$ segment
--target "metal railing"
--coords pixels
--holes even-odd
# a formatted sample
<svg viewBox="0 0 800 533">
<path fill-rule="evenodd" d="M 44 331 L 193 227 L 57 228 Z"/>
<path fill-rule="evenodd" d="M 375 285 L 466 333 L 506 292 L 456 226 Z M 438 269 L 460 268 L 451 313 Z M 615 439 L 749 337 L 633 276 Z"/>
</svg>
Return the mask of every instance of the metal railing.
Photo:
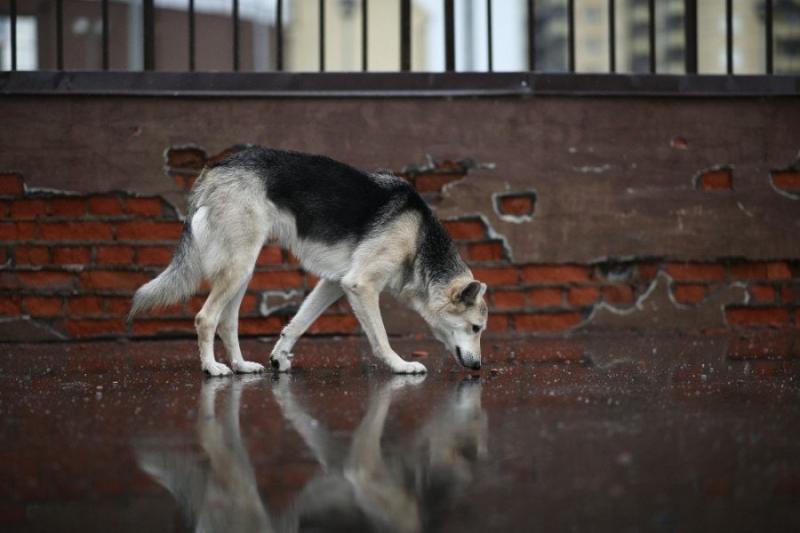
<svg viewBox="0 0 800 533">
<path fill-rule="evenodd" d="M 684 46 L 685 74 L 698 74 L 698 0 L 683 0 Z M 156 70 L 155 0 L 141 0 L 143 71 Z M 399 24 L 400 45 L 399 72 L 410 74 L 412 63 L 412 0 L 399 0 L 400 9 Z M 442 0 L 444 15 L 444 69 L 447 73 L 456 72 L 456 0 Z M 275 72 L 286 72 L 284 16 L 287 0 L 274 0 L 274 28 Z M 774 0 L 764 0 L 764 75 L 769 78 L 773 73 L 775 49 L 774 42 Z M 537 72 L 537 0 L 525 0 L 527 12 L 527 49 L 529 73 Z M 566 72 L 576 74 L 576 39 L 575 0 L 566 0 Z M 617 0 L 606 0 L 608 25 L 608 74 L 617 73 Z M 734 75 L 734 2 L 725 0 L 725 39 L 726 71 L 728 75 Z M 238 0 L 231 0 L 230 21 L 232 28 L 232 70 L 239 73 L 241 64 L 240 8 Z M 656 0 L 646 0 L 648 17 L 648 74 L 658 74 L 656 56 Z M 64 71 L 64 0 L 55 0 L 55 50 L 57 71 Z M 188 56 L 187 72 L 196 72 L 196 20 L 195 0 L 187 0 Z M 361 71 L 368 71 L 369 0 L 352 0 L 360 2 L 360 39 Z M 109 0 L 100 0 L 101 12 L 101 71 L 109 71 Z M 326 72 L 326 0 L 318 0 L 318 36 L 319 72 Z M 11 71 L 17 71 L 17 32 L 18 0 L 9 0 Z M 487 72 L 492 73 L 494 69 L 493 58 L 494 53 L 492 24 L 493 1 L 485 0 L 487 43 Z M 30 80 L 9 80 L 8 76 L 0 77 L 0 87 L 6 92 L 12 92 L 29 81 L 43 78 L 30 71 Z M 790 76 L 791 82 L 780 82 L 780 93 L 796 91 L 797 77 Z M 747 83 L 750 88 L 754 82 L 750 76 Z M 533 82 L 527 81 L 529 91 Z"/>
</svg>

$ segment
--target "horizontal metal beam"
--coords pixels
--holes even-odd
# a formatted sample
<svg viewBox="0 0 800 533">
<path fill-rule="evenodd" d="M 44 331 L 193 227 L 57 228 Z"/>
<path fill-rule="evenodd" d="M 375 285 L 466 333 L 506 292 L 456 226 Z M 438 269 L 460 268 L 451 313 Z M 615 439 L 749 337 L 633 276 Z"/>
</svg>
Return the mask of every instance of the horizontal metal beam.
<svg viewBox="0 0 800 533">
<path fill-rule="evenodd" d="M 491 73 L 347 73 L 232 72 L 147 72 L 47 71 L 13 72 L 0 72 L 0 95 L 13 95 L 212 97 L 282 97 L 286 98 L 404 97 L 580 96 L 624 97 L 628 96 L 743 97 L 800 96 L 800 75 L 751 76 L 693 75 L 545 74 L 525 72 Z"/>
</svg>

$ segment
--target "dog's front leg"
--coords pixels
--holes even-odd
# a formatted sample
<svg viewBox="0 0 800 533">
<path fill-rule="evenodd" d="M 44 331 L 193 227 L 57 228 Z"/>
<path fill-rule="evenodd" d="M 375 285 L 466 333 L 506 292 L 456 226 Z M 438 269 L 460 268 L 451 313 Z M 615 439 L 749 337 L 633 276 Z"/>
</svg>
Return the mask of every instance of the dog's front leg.
<svg viewBox="0 0 800 533">
<path fill-rule="evenodd" d="M 342 282 L 342 287 L 354 312 L 366 334 L 371 347 L 374 354 L 388 365 L 394 373 L 403 374 L 414 374 L 425 373 L 427 370 L 425 366 L 418 362 L 409 362 L 404 360 L 392 350 L 380 313 L 379 298 L 380 291 L 370 282 L 351 279 L 345 278 Z"/>
</svg>

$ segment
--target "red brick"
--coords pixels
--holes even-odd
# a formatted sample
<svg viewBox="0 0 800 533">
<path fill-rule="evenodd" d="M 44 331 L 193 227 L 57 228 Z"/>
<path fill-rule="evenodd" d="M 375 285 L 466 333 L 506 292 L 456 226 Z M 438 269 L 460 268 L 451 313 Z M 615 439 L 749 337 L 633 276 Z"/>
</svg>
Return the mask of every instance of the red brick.
<svg viewBox="0 0 800 533">
<path fill-rule="evenodd" d="M 649 281 L 653 279 L 658 275 L 659 265 L 654 263 L 641 263 L 636 266 L 636 277 L 641 280 L 645 281 Z"/>
<path fill-rule="evenodd" d="M 81 216 L 87 213 L 87 199 L 80 197 L 68 197 L 66 198 L 54 198 L 50 199 L 49 212 L 50 216 Z"/>
<path fill-rule="evenodd" d="M 696 280 L 701 281 L 705 280 L 716 281 L 725 279 L 725 270 L 722 264 L 706 263 L 668 263 L 666 266 L 666 272 L 674 279 L 680 281 L 691 281 Z"/>
<path fill-rule="evenodd" d="M 570 287 L 568 294 L 568 301 L 570 305 L 579 307 L 593 305 L 600 299 L 600 290 L 596 287 L 586 286 L 584 287 Z"/>
<path fill-rule="evenodd" d="M 309 332 L 313 334 L 328 333 L 352 334 L 357 332 L 359 325 L 357 319 L 351 314 L 345 315 L 324 315 L 318 318 L 309 329 Z"/>
<path fill-rule="evenodd" d="M 66 221 L 62 222 L 50 222 L 41 224 L 41 238 L 45 240 L 51 240 L 62 241 L 66 240 L 79 241 L 90 241 L 109 240 L 113 238 L 112 230 L 112 226 L 108 223 L 96 221 Z"/>
<path fill-rule="evenodd" d="M 287 263 L 290 265 L 301 265 L 300 261 L 291 251 L 287 251 Z"/>
<path fill-rule="evenodd" d="M 124 213 L 122 202 L 120 198 L 113 196 L 93 196 L 89 198 L 89 213 L 97 215 L 119 215 Z"/>
<path fill-rule="evenodd" d="M 268 245 L 263 247 L 258 257 L 257 262 L 258 265 L 277 265 L 283 263 L 283 253 L 281 248 L 276 245 Z"/>
<path fill-rule="evenodd" d="M 57 297 L 49 297 L 27 296 L 24 300 L 24 305 L 27 313 L 33 316 L 57 316 L 61 314 L 63 306 L 62 299 Z"/>
<path fill-rule="evenodd" d="M 273 316 L 269 317 L 253 317 L 240 319 L 239 324 L 239 331 L 240 335 L 257 335 L 276 334 L 280 332 L 284 325 L 284 323 L 281 318 Z"/>
<path fill-rule="evenodd" d="M 479 219 L 464 219 L 460 220 L 452 220 L 443 222 L 444 227 L 454 240 L 478 240 L 483 239 L 487 236 L 485 224 Z"/>
<path fill-rule="evenodd" d="M 607 302 L 613 304 L 632 304 L 635 300 L 634 292 L 631 286 L 627 285 L 613 285 L 611 286 L 607 286 L 602 288 L 603 299 Z"/>
<path fill-rule="evenodd" d="M 41 246 L 18 246 L 14 248 L 15 259 L 16 265 L 44 265 L 50 263 L 50 252 L 49 248 Z"/>
<path fill-rule="evenodd" d="M 464 174 L 454 173 L 427 173 L 418 175 L 414 179 L 414 184 L 417 191 L 422 193 L 429 192 L 441 192 L 444 186 L 450 183 L 464 178 Z"/>
<path fill-rule="evenodd" d="M 131 298 L 127 297 L 105 297 L 104 302 L 105 312 L 113 316 L 127 316 L 131 309 Z"/>
<path fill-rule="evenodd" d="M 731 325 L 738 326 L 782 326 L 787 325 L 789 318 L 789 313 L 788 309 L 771 307 L 764 308 L 744 307 L 727 307 L 725 310 L 727 322 Z"/>
<path fill-rule="evenodd" d="M 0 195 L 22 195 L 24 192 L 24 182 L 21 175 L 15 174 L 4 173 L 0 175 Z"/>
<path fill-rule="evenodd" d="M 124 222 L 117 225 L 116 235 L 118 240 L 160 241 L 174 241 L 178 239 L 181 233 L 182 227 L 182 223 L 177 221 L 173 222 L 133 221 L 131 222 Z"/>
<path fill-rule="evenodd" d="M 705 191 L 710 191 L 731 190 L 733 187 L 733 172 L 729 169 L 721 169 L 705 172 L 700 176 L 698 184 L 699 189 Z"/>
<path fill-rule="evenodd" d="M 71 264 L 88 265 L 91 261 L 91 250 L 86 247 L 58 247 L 53 250 L 53 262 L 56 264 Z"/>
<path fill-rule="evenodd" d="M 800 303 L 800 285 L 789 285 L 781 288 L 781 299 L 783 303 Z"/>
<path fill-rule="evenodd" d="M 476 279 L 492 287 L 516 284 L 519 280 L 519 274 L 517 269 L 512 267 L 501 267 L 499 268 L 482 268 L 472 269 L 473 274 Z"/>
<path fill-rule="evenodd" d="M 502 245 L 499 241 L 491 241 L 493 242 L 477 243 L 472 243 L 468 245 L 468 252 L 467 256 L 470 261 L 499 261 L 503 259 L 504 253 Z"/>
<path fill-rule="evenodd" d="M 773 184 L 778 188 L 784 190 L 800 190 L 800 171 L 781 171 L 772 173 Z"/>
<path fill-rule="evenodd" d="M 533 289 L 528 294 L 531 304 L 536 307 L 558 307 L 563 305 L 563 290 L 559 288 L 548 288 L 546 289 Z"/>
<path fill-rule="evenodd" d="M 523 216 L 532 214 L 534 207 L 532 194 L 521 194 L 519 195 L 508 195 L 500 197 L 499 202 L 499 208 L 502 213 L 515 216 Z"/>
<path fill-rule="evenodd" d="M 684 304 L 695 304 L 704 300 L 707 292 L 707 288 L 705 285 L 695 284 L 679 284 L 674 286 L 673 293 L 676 300 L 677 301 Z"/>
<path fill-rule="evenodd" d="M 591 269 L 585 266 L 565 264 L 563 265 L 530 265 L 523 268 L 522 275 L 523 280 L 527 282 L 538 283 L 557 283 L 580 282 L 588 281 L 590 278 Z"/>
<path fill-rule="evenodd" d="M 759 303 L 770 303 L 775 301 L 776 296 L 776 292 L 775 288 L 769 285 L 749 285 L 748 290 L 752 301 Z"/>
<path fill-rule="evenodd" d="M 303 286 L 304 278 L 301 272 L 295 270 L 291 271 L 282 271 L 260 272 L 255 272 L 252 280 L 250 284 L 250 288 L 260 289 L 295 288 Z"/>
<path fill-rule="evenodd" d="M 133 264 L 134 248 L 127 246 L 101 246 L 96 248 L 96 253 L 95 260 L 97 264 L 115 264 L 120 265 Z"/>
<path fill-rule="evenodd" d="M 4 223 L 0 223 L 0 241 L 17 241 L 31 239 L 36 237 L 37 224 L 33 222 L 6 222 Z"/>
<path fill-rule="evenodd" d="M 147 319 L 145 320 L 137 320 L 133 322 L 133 336 L 152 336 L 168 334 L 195 334 L 194 322 L 190 319 Z"/>
<path fill-rule="evenodd" d="M 487 324 L 487 330 L 495 332 L 498 331 L 504 331 L 508 330 L 509 326 L 508 316 L 502 314 L 490 313 Z"/>
<path fill-rule="evenodd" d="M 129 214 L 145 216 L 159 216 L 163 214 L 162 199 L 155 197 L 148 197 L 136 198 L 128 197 L 126 204 L 126 212 Z"/>
<path fill-rule="evenodd" d="M 66 329 L 69 335 L 76 338 L 96 337 L 123 334 L 125 331 L 125 322 L 120 319 L 83 319 L 79 320 L 66 320 Z"/>
<path fill-rule="evenodd" d="M 83 288 L 92 289 L 121 290 L 129 290 L 136 289 L 143 284 L 150 280 L 150 276 L 142 272 L 116 271 L 106 271 L 99 270 L 80 273 L 80 283 Z"/>
<path fill-rule="evenodd" d="M 170 263 L 173 253 L 172 248 L 166 247 L 137 247 L 136 262 L 141 265 L 149 265 L 164 266 Z"/>
<path fill-rule="evenodd" d="M 581 314 L 573 312 L 564 312 L 560 313 L 519 314 L 514 316 L 514 322 L 517 330 L 530 331 L 560 331 L 569 329 L 577 325 L 581 322 Z"/>
<path fill-rule="evenodd" d="M 16 295 L 0 295 L 0 316 L 18 316 L 22 314 L 21 297 Z"/>
<path fill-rule="evenodd" d="M 786 262 L 769 262 L 767 265 L 767 278 L 771 280 L 787 280 L 792 278 L 792 273 L 790 265 Z"/>
<path fill-rule="evenodd" d="M 167 152 L 166 158 L 168 167 L 172 169 L 189 169 L 199 171 L 205 166 L 207 159 L 206 153 L 202 149 L 189 147 L 183 148 L 170 148 Z"/>
<path fill-rule="evenodd" d="M 13 201 L 11 204 L 10 212 L 10 216 L 15 219 L 32 219 L 38 217 L 45 216 L 47 212 L 47 203 L 41 199 L 36 199 L 26 198 Z"/>
<path fill-rule="evenodd" d="M 244 297 L 240 306 L 240 315 L 246 315 L 254 313 L 258 308 L 259 298 L 256 294 L 248 293 Z"/>
<path fill-rule="evenodd" d="M 36 272 L 18 272 L 17 276 L 20 282 L 24 287 L 42 289 L 48 288 L 51 289 L 66 289 L 71 288 L 74 284 L 74 278 L 73 274 L 66 272 L 40 271 Z"/>
<path fill-rule="evenodd" d="M 495 291 L 492 295 L 492 300 L 495 307 L 501 309 L 506 309 L 521 308 L 525 306 L 526 299 L 524 293 L 517 291 Z"/>
<path fill-rule="evenodd" d="M 84 316 L 99 315 L 103 313 L 102 299 L 96 296 L 79 296 L 70 298 L 67 303 L 69 314 L 73 316 Z"/>
</svg>

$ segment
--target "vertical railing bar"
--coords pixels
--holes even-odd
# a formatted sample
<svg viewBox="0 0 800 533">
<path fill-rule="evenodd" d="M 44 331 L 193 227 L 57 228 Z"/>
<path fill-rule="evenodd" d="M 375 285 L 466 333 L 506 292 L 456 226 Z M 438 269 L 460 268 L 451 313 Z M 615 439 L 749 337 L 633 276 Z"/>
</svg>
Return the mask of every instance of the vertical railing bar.
<svg viewBox="0 0 800 533">
<path fill-rule="evenodd" d="M 727 73 L 732 75 L 734 70 L 733 63 L 733 13 L 732 0 L 726 0 L 726 53 Z"/>
<path fill-rule="evenodd" d="M 535 71 L 536 67 L 535 42 L 535 23 L 536 17 L 535 4 L 535 0 L 527 0 L 528 30 L 528 68 L 531 72 Z"/>
<path fill-rule="evenodd" d="M 319 6 L 319 15 L 318 19 L 319 25 L 318 31 L 319 45 L 319 72 L 325 72 L 325 0 L 319 0 L 318 4 Z"/>
<path fill-rule="evenodd" d="M 454 13 L 454 0 L 444 0 L 445 32 L 445 55 L 446 71 L 455 71 L 455 36 Z"/>
<path fill-rule="evenodd" d="M 188 57 L 189 63 L 188 65 L 189 71 L 195 71 L 195 13 L 194 6 L 195 0 L 188 0 Z"/>
<path fill-rule="evenodd" d="M 368 0 L 362 0 L 361 35 L 361 49 L 362 71 L 366 72 L 368 69 Z"/>
<path fill-rule="evenodd" d="M 400 37 L 401 41 L 400 45 L 400 67 L 401 71 L 409 71 L 411 67 L 411 0 L 401 0 L 400 5 Z"/>
<path fill-rule="evenodd" d="M 609 36 L 609 69 L 611 73 L 616 73 L 616 17 L 615 0 L 608 0 Z"/>
<path fill-rule="evenodd" d="M 283 71 L 284 67 L 283 56 L 283 0 L 276 0 L 276 71 Z"/>
<path fill-rule="evenodd" d="M 684 0 L 684 18 L 685 22 L 684 26 L 685 36 L 685 70 L 687 74 L 696 74 L 698 71 L 698 42 L 697 9 L 697 0 Z"/>
<path fill-rule="evenodd" d="M 143 10 L 143 46 L 144 50 L 143 65 L 145 71 L 155 70 L 155 47 L 154 24 L 154 0 L 143 0 L 142 4 Z"/>
<path fill-rule="evenodd" d="M 108 0 L 102 0 L 101 6 L 102 40 L 102 70 L 109 70 L 109 9 Z"/>
<path fill-rule="evenodd" d="M 239 0 L 232 0 L 232 8 L 233 42 L 233 71 L 239 71 L 240 67 L 239 48 L 239 41 L 240 37 L 239 32 Z"/>
<path fill-rule="evenodd" d="M 57 55 L 56 60 L 57 70 L 64 70 L 64 61 L 63 46 L 64 42 L 63 35 L 63 0 L 56 0 L 56 51 Z"/>
<path fill-rule="evenodd" d="M 17 33 L 17 9 L 16 0 L 10 0 L 10 27 L 11 49 L 11 71 L 17 71 L 17 41 L 16 37 Z"/>
<path fill-rule="evenodd" d="M 765 21 L 765 31 L 766 45 L 765 49 L 766 57 L 766 74 L 773 74 L 774 67 L 773 62 L 774 47 L 773 38 L 773 0 L 766 0 Z"/>
<path fill-rule="evenodd" d="M 486 0 L 487 31 L 487 65 L 489 73 L 493 71 L 493 33 L 492 10 L 492 0 Z"/>
<path fill-rule="evenodd" d="M 575 73 L 575 11 L 574 0 L 568 0 L 567 4 L 568 48 L 568 72 Z"/>
<path fill-rule="evenodd" d="M 649 29 L 649 69 L 651 74 L 656 73 L 656 68 L 657 64 L 656 57 L 656 19 L 655 0 L 649 0 L 648 10 L 649 12 L 649 19 L 648 23 Z"/>
</svg>

